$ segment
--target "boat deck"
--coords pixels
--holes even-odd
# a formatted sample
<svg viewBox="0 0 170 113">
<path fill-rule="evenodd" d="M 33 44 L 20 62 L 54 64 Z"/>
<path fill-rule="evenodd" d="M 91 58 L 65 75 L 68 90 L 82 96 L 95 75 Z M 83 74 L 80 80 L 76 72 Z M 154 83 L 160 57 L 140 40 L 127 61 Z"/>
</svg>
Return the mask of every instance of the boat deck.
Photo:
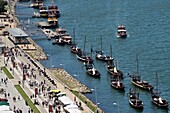
<svg viewBox="0 0 170 113">
<path fill-rule="evenodd" d="M 45 28 L 50 28 L 51 27 L 49 23 L 47 22 L 38 22 L 38 27 Z"/>
</svg>

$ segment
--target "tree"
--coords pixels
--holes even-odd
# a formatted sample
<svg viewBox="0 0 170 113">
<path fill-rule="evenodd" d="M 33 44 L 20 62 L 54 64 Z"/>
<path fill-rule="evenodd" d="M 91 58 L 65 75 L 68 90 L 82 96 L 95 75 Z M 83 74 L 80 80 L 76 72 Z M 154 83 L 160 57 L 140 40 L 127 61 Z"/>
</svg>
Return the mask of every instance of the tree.
<svg viewBox="0 0 170 113">
<path fill-rule="evenodd" d="M 0 13 L 4 12 L 5 10 L 5 5 L 7 5 L 7 1 L 1 0 L 0 1 Z"/>
</svg>

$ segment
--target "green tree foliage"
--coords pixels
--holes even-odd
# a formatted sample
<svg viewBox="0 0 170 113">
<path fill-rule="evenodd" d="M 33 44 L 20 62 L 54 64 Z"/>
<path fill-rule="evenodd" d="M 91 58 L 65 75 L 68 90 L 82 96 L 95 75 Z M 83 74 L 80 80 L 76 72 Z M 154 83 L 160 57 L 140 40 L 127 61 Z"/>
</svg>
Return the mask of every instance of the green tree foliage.
<svg viewBox="0 0 170 113">
<path fill-rule="evenodd" d="M 4 12 L 5 10 L 5 5 L 7 5 L 7 2 L 3 0 L 0 0 L 0 13 Z"/>
</svg>

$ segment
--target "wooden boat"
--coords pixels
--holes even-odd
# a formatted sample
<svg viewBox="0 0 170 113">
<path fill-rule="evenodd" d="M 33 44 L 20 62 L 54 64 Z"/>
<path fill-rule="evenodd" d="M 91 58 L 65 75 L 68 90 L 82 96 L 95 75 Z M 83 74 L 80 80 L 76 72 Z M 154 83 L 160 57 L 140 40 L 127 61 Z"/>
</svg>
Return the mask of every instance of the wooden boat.
<svg viewBox="0 0 170 113">
<path fill-rule="evenodd" d="M 116 64 L 115 65 L 114 61 L 108 61 L 106 64 L 106 68 L 109 73 L 113 76 L 120 76 L 118 77 L 123 78 L 123 72 L 120 70 L 118 70 Z"/>
<path fill-rule="evenodd" d="M 72 37 L 68 34 L 66 30 L 61 28 L 56 28 L 56 32 L 57 36 L 62 38 L 65 42 L 66 44 L 70 45 L 72 42 Z"/>
<path fill-rule="evenodd" d="M 103 61 L 113 61 L 113 58 L 111 56 L 104 54 L 104 52 L 102 50 L 102 36 L 101 38 L 101 50 L 97 50 L 95 51 L 95 55 L 96 59 Z"/>
<path fill-rule="evenodd" d="M 77 48 L 76 44 L 71 44 L 70 47 L 70 51 L 75 54 L 82 54 L 82 50 L 78 47 Z"/>
<path fill-rule="evenodd" d="M 34 8 L 38 8 L 37 9 L 44 4 L 43 3 L 43 2 L 39 0 L 35 0 L 37 1 L 34 1 L 34 3 L 30 4 L 30 7 Z"/>
<path fill-rule="evenodd" d="M 86 65 L 85 66 L 86 72 L 87 74 L 93 77 L 99 78 L 100 76 L 100 72 L 96 69 L 94 67 L 93 63 L 88 62 L 84 64 Z"/>
<path fill-rule="evenodd" d="M 168 108 L 168 101 L 162 98 L 161 99 L 160 93 L 154 90 L 151 92 L 151 94 L 152 102 L 156 105 L 161 108 Z"/>
<path fill-rule="evenodd" d="M 64 46 L 65 44 L 65 43 L 62 38 L 58 38 L 60 39 L 55 39 L 52 43 L 53 45 L 56 44 Z"/>
<path fill-rule="evenodd" d="M 72 41 L 72 37 L 70 36 L 61 36 L 63 40 L 64 40 L 66 44 L 71 45 Z"/>
<path fill-rule="evenodd" d="M 73 33 L 74 37 L 73 35 L 73 41 L 70 46 L 70 51 L 75 54 L 82 54 L 82 50 L 78 47 L 77 48 L 77 44 L 75 42 L 75 30 L 74 28 Z"/>
<path fill-rule="evenodd" d="M 58 28 L 56 28 L 56 33 L 61 36 L 66 35 L 70 35 L 68 34 L 66 29 Z"/>
<path fill-rule="evenodd" d="M 85 54 L 85 48 L 86 36 L 85 38 L 83 52 L 81 53 L 77 53 L 76 55 L 78 60 L 88 63 L 87 62 L 93 63 L 93 59 L 89 56 L 88 56 L 86 52 Z"/>
<path fill-rule="evenodd" d="M 156 85 L 156 89 L 151 91 L 151 96 L 152 102 L 156 105 L 161 108 L 166 108 L 167 110 L 168 106 L 168 101 L 164 99 L 160 96 L 160 92 L 158 90 L 158 76 L 156 71 L 156 79 L 157 77 Z"/>
<path fill-rule="evenodd" d="M 60 13 L 58 9 L 58 6 L 56 4 L 55 6 L 53 2 L 51 6 L 48 6 L 48 11 L 52 11 L 54 13 L 55 17 L 60 17 Z"/>
<path fill-rule="evenodd" d="M 95 52 L 96 54 L 95 55 L 96 59 L 103 61 L 112 61 L 113 59 L 111 56 L 105 55 L 103 51 L 99 50 L 96 50 Z"/>
<path fill-rule="evenodd" d="M 131 81 L 134 85 L 139 87 L 145 90 L 151 91 L 154 87 L 147 82 L 148 81 L 143 81 L 141 80 L 141 76 L 139 75 L 132 75 L 131 77 Z"/>
<path fill-rule="evenodd" d="M 124 38 L 128 37 L 127 36 L 126 30 L 125 26 L 121 25 L 119 27 L 118 25 L 117 32 L 117 37 Z"/>
<path fill-rule="evenodd" d="M 58 24 L 58 20 L 57 19 L 53 13 L 54 12 L 48 11 L 48 22 L 50 25 L 50 27 L 55 27 L 55 28 L 59 26 Z"/>
<path fill-rule="evenodd" d="M 122 81 L 120 80 L 119 76 L 115 77 L 116 76 L 111 76 L 110 81 L 112 87 L 116 89 L 124 91 L 125 86 L 124 85 Z"/>
<path fill-rule="evenodd" d="M 143 109 L 143 104 L 142 100 L 139 99 L 139 93 L 133 92 L 130 88 L 129 97 L 129 104 L 135 108 L 139 109 Z"/>
<path fill-rule="evenodd" d="M 91 62 L 92 64 L 93 60 L 93 58 L 92 60 L 90 56 L 89 58 L 89 56 L 85 54 L 81 54 L 77 53 L 76 55 L 78 60 L 85 62 Z"/>
<path fill-rule="evenodd" d="M 146 81 L 141 80 L 141 77 L 138 73 L 138 59 L 136 56 L 137 62 L 137 73 L 133 75 L 130 75 L 132 84 L 134 84 L 134 85 L 139 87 L 145 90 L 151 91 L 154 87 L 151 85 Z"/>
<path fill-rule="evenodd" d="M 43 5 L 39 7 L 39 12 L 41 17 L 48 17 L 48 11 L 45 5 Z"/>
</svg>

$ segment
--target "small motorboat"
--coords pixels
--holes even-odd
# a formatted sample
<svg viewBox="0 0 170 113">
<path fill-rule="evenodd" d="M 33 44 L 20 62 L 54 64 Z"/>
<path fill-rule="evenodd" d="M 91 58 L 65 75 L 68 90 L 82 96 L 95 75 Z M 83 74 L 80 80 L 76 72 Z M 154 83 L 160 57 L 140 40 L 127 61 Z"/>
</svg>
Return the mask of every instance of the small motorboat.
<svg viewBox="0 0 170 113">
<path fill-rule="evenodd" d="M 127 36 L 127 34 L 126 31 L 125 26 L 121 25 L 119 27 L 118 25 L 117 32 L 117 37 L 124 38 L 128 37 Z"/>
<path fill-rule="evenodd" d="M 132 92 L 130 88 L 129 97 L 129 101 L 130 105 L 134 107 L 135 108 L 139 109 L 143 109 L 143 104 L 142 100 L 139 99 L 139 93 L 133 92 Z"/>
</svg>

